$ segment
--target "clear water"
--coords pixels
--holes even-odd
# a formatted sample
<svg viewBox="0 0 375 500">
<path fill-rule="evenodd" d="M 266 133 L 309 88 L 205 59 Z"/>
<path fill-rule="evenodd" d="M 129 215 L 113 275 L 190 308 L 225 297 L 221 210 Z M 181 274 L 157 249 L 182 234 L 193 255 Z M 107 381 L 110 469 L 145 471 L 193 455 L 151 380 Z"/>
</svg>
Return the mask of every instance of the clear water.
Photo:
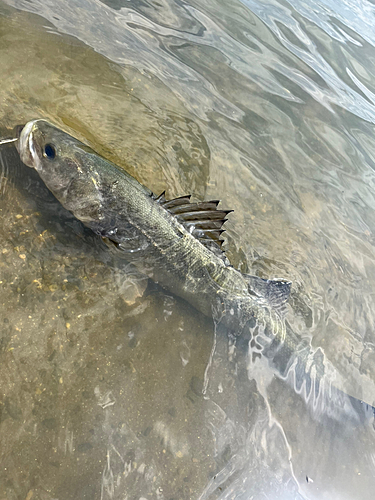
<svg viewBox="0 0 375 500">
<path fill-rule="evenodd" d="M 121 166 L 158 194 L 166 188 L 169 197 L 190 193 L 197 199 L 221 199 L 223 206 L 235 209 L 226 225 L 227 253 L 235 266 L 261 276 L 288 278 L 294 282 L 287 318 L 293 329 L 335 370 L 338 388 L 373 405 L 375 401 L 374 303 L 375 263 L 375 99 L 375 17 L 373 4 L 364 0 L 304 2 L 236 0 L 219 1 L 128 0 L 10 0 L 0 3 L 0 117 L 3 137 L 14 125 L 42 116 L 72 133 Z M 358 500 L 373 499 L 375 483 L 375 439 L 372 419 L 355 423 L 348 417 L 314 412 L 296 381 L 284 381 L 263 356 L 254 358 L 246 343 L 234 353 L 230 338 L 217 332 L 213 322 L 167 292 L 149 286 L 145 280 L 106 252 L 106 248 L 52 198 L 35 173 L 20 164 L 13 146 L 1 147 L 0 190 L 0 500 L 122 499 L 131 500 L 297 499 Z"/>
</svg>

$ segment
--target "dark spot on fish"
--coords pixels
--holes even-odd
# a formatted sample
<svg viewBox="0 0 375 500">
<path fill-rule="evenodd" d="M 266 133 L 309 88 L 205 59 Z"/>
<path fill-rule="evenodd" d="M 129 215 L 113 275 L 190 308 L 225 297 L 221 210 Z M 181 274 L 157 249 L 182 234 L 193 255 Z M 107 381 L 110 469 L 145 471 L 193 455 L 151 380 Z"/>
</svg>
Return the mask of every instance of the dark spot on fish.
<svg viewBox="0 0 375 500">
<path fill-rule="evenodd" d="M 46 144 L 44 148 L 44 156 L 52 160 L 56 157 L 56 148 L 51 144 Z"/>
</svg>

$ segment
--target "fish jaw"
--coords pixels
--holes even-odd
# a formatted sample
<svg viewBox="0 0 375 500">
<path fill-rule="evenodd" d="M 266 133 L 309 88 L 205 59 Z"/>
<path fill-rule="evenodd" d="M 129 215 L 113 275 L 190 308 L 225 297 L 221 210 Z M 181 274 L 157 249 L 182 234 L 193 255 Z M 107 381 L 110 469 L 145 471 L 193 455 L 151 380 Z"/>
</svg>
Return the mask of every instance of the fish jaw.
<svg viewBox="0 0 375 500">
<path fill-rule="evenodd" d="M 35 125 L 39 120 L 35 119 L 30 121 L 21 129 L 18 142 L 17 141 L 16 147 L 19 153 L 21 161 L 27 166 L 31 168 L 38 170 L 39 158 L 37 152 L 36 145 L 34 139 L 34 134 L 33 130 Z"/>
</svg>

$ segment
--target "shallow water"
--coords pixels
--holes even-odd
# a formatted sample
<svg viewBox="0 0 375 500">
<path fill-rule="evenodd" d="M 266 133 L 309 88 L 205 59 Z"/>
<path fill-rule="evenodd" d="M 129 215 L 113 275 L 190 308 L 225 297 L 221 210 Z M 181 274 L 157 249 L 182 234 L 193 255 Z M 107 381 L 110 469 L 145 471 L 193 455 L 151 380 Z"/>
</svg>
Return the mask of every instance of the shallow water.
<svg viewBox="0 0 375 500">
<path fill-rule="evenodd" d="M 0 5 L 1 134 L 8 137 L 13 126 L 37 117 L 46 117 L 124 168 L 156 193 L 166 190 L 169 198 L 192 192 L 194 199 L 222 199 L 222 206 L 235 209 L 226 225 L 226 251 L 234 266 L 262 277 L 284 277 L 294 282 L 286 321 L 323 360 L 337 388 L 372 405 L 375 401 L 374 305 L 375 259 L 374 32 L 374 5 L 360 0 L 307 2 L 268 1 L 165 1 L 87 0 L 47 1 L 8 0 Z M 375 463 L 373 418 L 355 420 L 362 411 L 337 412 L 329 406 L 318 412 L 306 398 L 297 366 L 292 366 L 285 381 L 272 360 L 254 354 L 257 347 L 240 338 L 236 341 L 181 300 L 152 285 L 116 256 L 57 203 L 34 172 L 20 164 L 13 146 L 1 146 L 0 167 L 0 499 L 119 499 L 126 500 L 301 499 L 372 499 L 375 483 Z"/>
</svg>

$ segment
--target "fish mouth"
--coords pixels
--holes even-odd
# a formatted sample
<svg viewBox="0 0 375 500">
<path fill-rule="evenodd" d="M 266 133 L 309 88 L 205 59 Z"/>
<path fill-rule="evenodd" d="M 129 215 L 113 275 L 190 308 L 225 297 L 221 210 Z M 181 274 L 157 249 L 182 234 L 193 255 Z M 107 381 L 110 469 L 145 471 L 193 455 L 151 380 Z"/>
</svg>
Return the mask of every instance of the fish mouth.
<svg viewBox="0 0 375 500">
<path fill-rule="evenodd" d="M 39 120 L 33 120 L 23 125 L 19 125 L 15 127 L 15 133 L 18 139 L 16 146 L 20 156 L 21 161 L 26 165 L 32 168 L 35 168 L 37 161 L 37 156 L 34 139 L 33 138 L 33 130 L 34 124 Z"/>
</svg>

